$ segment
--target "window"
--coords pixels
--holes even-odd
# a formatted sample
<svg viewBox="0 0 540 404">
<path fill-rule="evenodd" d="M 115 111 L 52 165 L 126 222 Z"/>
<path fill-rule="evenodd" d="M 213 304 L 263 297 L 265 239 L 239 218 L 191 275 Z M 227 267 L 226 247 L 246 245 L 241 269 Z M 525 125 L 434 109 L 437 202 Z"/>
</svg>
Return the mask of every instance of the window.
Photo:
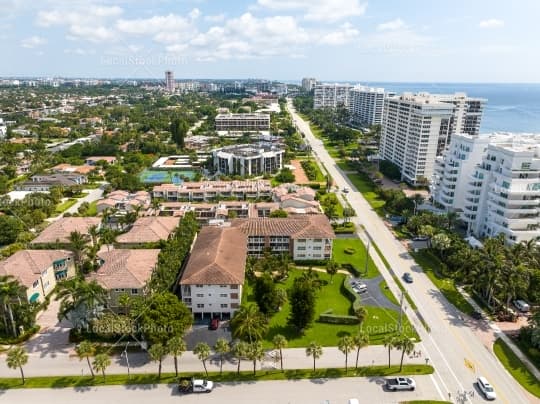
<svg viewBox="0 0 540 404">
<path fill-rule="evenodd" d="M 37 280 L 33 282 L 33 288 L 37 288 L 39 284 L 39 280 Z"/>
<path fill-rule="evenodd" d="M 190 298 L 184 298 L 183 300 L 185 304 L 190 305 L 191 305 L 192 301 L 192 299 Z"/>
<path fill-rule="evenodd" d="M 197 308 L 204 308 L 204 304 L 199 303 L 198 305 L 197 303 Z"/>
<path fill-rule="evenodd" d="M 220 307 L 223 308 L 228 308 L 228 304 L 221 304 Z"/>
<path fill-rule="evenodd" d="M 47 270 L 46 270 L 42 272 L 42 276 L 45 276 L 43 277 L 47 276 Z"/>
<path fill-rule="evenodd" d="M 238 289 L 238 286 L 240 285 L 230 285 L 230 289 Z"/>
<path fill-rule="evenodd" d="M 220 285 L 220 288 L 225 288 L 229 285 Z"/>
<path fill-rule="evenodd" d="M 137 295 L 139 294 L 139 290 L 134 288 L 132 289 L 131 290 L 131 294 L 133 295 Z"/>
<path fill-rule="evenodd" d="M 203 288 L 204 285 L 200 284 L 196 285 L 197 288 Z"/>
<path fill-rule="evenodd" d="M 225 294 L 220 294 L 220 297 L 224 298 L 223 297 L 225 298 L 229 295 Z"/>
<path fill-rule="evenodd" d="M 196 295 L 198 298 L 203 298 L 204 296 L 204 294 L 200 294 L 200 293 Z"/>
<path fill-rule="evenodd" d="M 238 299 L 238 293 L 231 293 L 230 296 L 231 299 Z"/>
</svg>

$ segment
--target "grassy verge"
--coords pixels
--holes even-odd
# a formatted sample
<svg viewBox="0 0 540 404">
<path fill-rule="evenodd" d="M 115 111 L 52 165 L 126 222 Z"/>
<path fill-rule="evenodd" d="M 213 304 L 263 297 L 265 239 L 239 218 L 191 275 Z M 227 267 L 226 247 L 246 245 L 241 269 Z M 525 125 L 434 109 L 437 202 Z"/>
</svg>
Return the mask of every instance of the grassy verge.
<svg viewBox="0 0 540 404">
<path fill-rule="evenodd" d="M 387 285 L 387 282 L 383 280 L 379 283 L 379 287 L 381 291 L 389 301 L 398 306 L 399 306 L 399 302 L 398 301 Z"/>
<path fill-rule="evenodd" d="M 64 212 L 75 204 L 77 203 L 77 199 L 73 198 L 70 198 L 64 202 L 60 203 L 56 206 L 55 211 L 56 215 L 60 214 Z"/>
<path fill-rule="evenodd" d="M 366 248 L 360 239 L 354 238 L 348 239 L 335 239 L 333 243 L 333 260 L 341 264 L 350 264 L 357 268 L 359 271 L 363 272 L 365 268 Z M 381 275 L 380 274 L 376 266 L 369 256 L 367 275 L 362 277 L 371 278 Z M 346 250 L 352 252 L 352 255 L 345 252 Z"/>
<path fill-rule="evenodd" d="M 359 192 L 363 195 L 366 200 L 370 205 L 381 217 L 384 213 L 383 208 L 386 202 L 379 197 L 375 191 L 375 184 L 366 176 L 362 174 L 347 174 L 347 176 L 352 183 Z"/>
<path fill-rule="evenodd" d="M 87 211 L 84 216 L 88 217 L 92 217 L 97 216 L 97 202 L 99 201 L 94 201 L 89 204 L 89 207 Z"/>
<path fill-rule="evenodd" d="M 470 315 L 475 310 L 457 289 L 454 280 L 444 277 L 439 273 L 437 268 L 441 267 L 438 259 L 430 253 L 424 250 L 417 252 L 411 252 L 410 254 L 421 267 L 433 283 L 447 299 L 451 303 L 458 309 L 464 313 Z"/>
<path fill-rule="evenodd" d="M 528 391 L 535 396 L 540 398 L 540 382 L 525 366 L 521 361 L 508 346 L 505 342 L 500 339 L 497 339 L 494 344 L 493 348 L 495 354 L 499 360 L 506 369 L 514 378 L 517 381 Z"/>
<path fill-rule="evenodd" d="M 532 346 L 529 341 L 526 341 L 521 338 L 517 338 L 514 342 L 520 349 L 523 353 L 533 364 L 536 368 L 540 370 L 540 350 Z"/>
<path fill-rule="evenodd" d="M 200 377 L 207 378 L 215 382 L 228 382 L 307 379 L 351 377 L 373 377 L 395 375 L 421 375 L 432 374 L 434 370 L 431 366 L 421 365 L 404 365 L 402 372 L 399 372 L 399 365 L 394 365 L 389 368 L 383 365 L 367 367 L 351 368 L 346 373 L 344 368 L 322 368 L 315 371 L 306 369 L 293 369 L 282 372 L 278 370 L 266 371 L 258 371 L 256 375 L 249 371 L 243 371 L 238 375 L 234 372 L 225 372 L 221 375 L 217 372 L 209 372 L 207 377 L 204 373 L 180 373 L 179 377 Z M 124 374 L 107 375 L 104 380 L 100 375 L 93 378 L 89 376 L 79 376 L 35 377 L 27 378 L 24 386 L 19 378 L 0 378 L 0 389 L 29 388 L 59 388 L 92 386 L 117 385 L 162 384 L 174 384 L 178 378 L 172 373 L 163 373 L 160 380 L 156 374 L 141 374 L 131 375 L 131 378 Z M 248 361 L 244 361 L 244 366 L 251 365 Z"/>
</svg>

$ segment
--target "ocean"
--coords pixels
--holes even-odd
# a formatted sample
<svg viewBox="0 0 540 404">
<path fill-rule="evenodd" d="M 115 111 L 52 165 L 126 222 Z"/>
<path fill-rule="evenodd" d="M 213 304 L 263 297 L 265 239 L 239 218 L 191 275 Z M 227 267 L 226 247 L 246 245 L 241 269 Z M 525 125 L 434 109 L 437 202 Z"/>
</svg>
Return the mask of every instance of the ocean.
<svg viewBox="0 0 540 404">
<path fill-rule="evenodd" d="M 388 91 L 393 91 L 397 93 L 426 91 L 432 93 L 445 93 L 464 92 L 471 97 L 479 97 L 487 99 L 481 125 L 481 133 L 486 133 L 499 131 L 518 132 L 540 133 L 540 84 L 492 84 L 484 83 L 480 84 L 464 83 L 417 83 L 364 82 L 360 84 L 384 88 Z"/>
</svg>

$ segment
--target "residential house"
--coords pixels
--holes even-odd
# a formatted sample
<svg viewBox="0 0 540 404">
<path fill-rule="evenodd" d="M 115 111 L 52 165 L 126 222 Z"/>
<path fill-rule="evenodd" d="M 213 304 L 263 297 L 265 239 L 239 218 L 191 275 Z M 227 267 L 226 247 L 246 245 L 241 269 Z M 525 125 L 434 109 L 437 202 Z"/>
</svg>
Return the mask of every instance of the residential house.
<svg viewBox="0 0 540 404">
<path fill-rule="evenodd" d="M 89 175 L 93 171 L 97 168 L 92 166 L 86 165 L 79 165 L 77 166 L 65 163 L 54 166 L 51 170 L 55 173 L 66 174 L 76 174 Z"/>
<path fill-rule="evenodd" d="M 87 176 L 80 174 L 41 174 L 32 176 L 29 181 L 19 183 L 16 187 L 17 190 L 23 191 L 40 192 L 49 191 L 51 187 L 68 187 L 82 185 L 88 182 Z"/>
<path fill-rule="evenodd" d="M 179 217 L 155 216 L 146 216 L 137 219 L 130 230 L 126 233 L 119 235 L 116 239 L 117 244 L 122 248 L 137 247 L 142 247 L 146 244 L 151 243 L 157 243 L 162 240 L 167 240 L 178 226 L 180 219 Z"/>
<path fill-rule="evenodd" d="M 52 292 L 56 285 L 57 281 L 75 276 L 75 269 L 73 257 L 73 253 L 66 250 L 23 250 L 17 252 L 4 260 L 0 261 L 0 275 L 5 276 L 7 275 L 15 277 L 21 285 L 25 287 L 28 301 L 39 303 L 43 302 L 46 296 Z"/>
<path fill-rule="evenodd" d="M 118 297 L 126 293 L 130 296 L 144 296 L 147 292 L 147 285 L 158 262 L 159 249 L 112 249 L 114 250 L 98 252 L 98 256 L 101 264 L 97 271 L 87 276 L 87 280 L 91 281 L 94 280 L 108 292 L 107 302 L 107 306 L 113 310 L 119 308 Z"/>
<path fill-rule="evenodd" d="M 89 157 L 86 157 L 85 162 L 86 165 L 94 166 L 100 161 L 106 161 L 108 164 L 112 165 L 117 163 L 117 158 L 113 156 L 93 156 Z"/>
<path fill-rule="evenodd" d="M 180 283 L 182 300 L 191 310 L 195 316 L 211 318 L 216 316 L 230 318 L 240 306 L 245 275 L 245 267 L 247 255 L 247 235 L 237 228 L 227 227 L 203 227 L 199 233 L 188 261 L 182 272 Z"/>
<path fill-rule="evenodd" d="M 100 213 L 107 209 L 114 209 L 120 212 L 125 213 L 138 209 L 145 210 L 149 208 L 151 203 L 151 194 L 145 191 L 140 191 L 133 193 L 121 190 L 117 190 L 109 193 L 105 198 L 98 200 L 96 204 L 97 212 Z"/>
<path fill-rule="evenodd" d="M 35 239 L 29 243 L 33 246 L 49 246 L 51 245 L 66 246 L 70 245 L 69 237 L 72 232 L 78 232 L 85 236 L 87 236 L 90 241 L 89 232 L 90 227 L 95 226 L 100 227 L 102 219 L 94 217 L 63 217 L 52 223 L 41 232 Z"/>
</svg>

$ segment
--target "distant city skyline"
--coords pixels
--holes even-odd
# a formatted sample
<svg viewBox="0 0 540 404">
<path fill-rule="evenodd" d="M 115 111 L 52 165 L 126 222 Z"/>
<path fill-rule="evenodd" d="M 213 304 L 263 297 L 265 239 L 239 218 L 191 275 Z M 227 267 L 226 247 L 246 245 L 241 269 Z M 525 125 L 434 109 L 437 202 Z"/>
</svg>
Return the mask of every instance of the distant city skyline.
<svg viewBox="0 0 540 404">
<path fill-rule="evenodd" d="M 210 79 L 239 79 L 249 77 L 299 82 L 302 77 L 315 77 L 322 81 L 381 82 L 511 83 L 540 82 L 540 54 L 536 40 L 540 35 L 537 17 L 540 13 L 540 1 L 524 0 L 517 6 L 505 0 L 454 1 L 435 4 L 426 0 L 371 2 L 355 0 L 240 0 L 232 2 L 201 0 L 162 0 L 150 3 L 139 0 L 44 0 L 39 2 L 26 0 L 1 0 L 0 33 L 4 62 L 0 66 L 0 76 L 43 76 L 163 79 L 165 70 L 173 70 L 175 78 Z"/>
</svg>

